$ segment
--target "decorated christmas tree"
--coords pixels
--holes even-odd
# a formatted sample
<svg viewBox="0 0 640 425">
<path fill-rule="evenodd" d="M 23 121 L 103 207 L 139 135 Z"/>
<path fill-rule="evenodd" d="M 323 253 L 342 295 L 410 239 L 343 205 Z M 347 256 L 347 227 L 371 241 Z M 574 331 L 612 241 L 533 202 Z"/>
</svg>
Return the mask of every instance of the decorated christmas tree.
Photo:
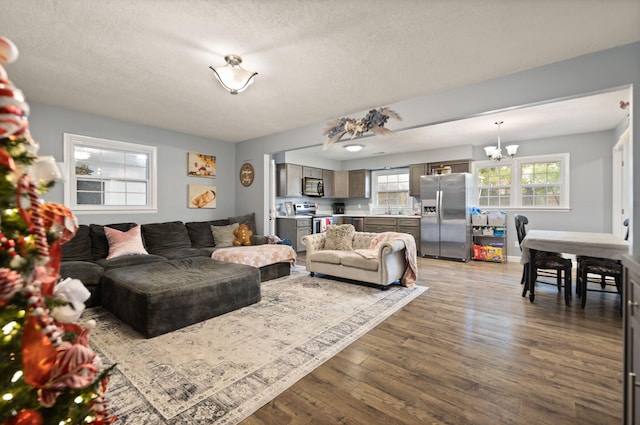
<svg viewBox="0 0 640 425">
<path fill-rule="evenodd" d="M 77 229 L 75 217 L 64 205 L 42 202 L 40 196 L 51 188 L 60 175 L 53 157 L 37 157 L 38 145 L 31 137 L 28 130 L 29 108 L 21 92 L 9 80 L 4 67 L 0 64 L 0 425 L 50 425 L 109 424 L 115 420 L 107 412 L 103 394 L 106 390 L 108 371 L 103 369 L 99 358 L 88 344 L 88 332 L 96 323 L 79 324 L 80 317 L 89 293 L 80 280 L 60 279 L 59 270 L 62 244 L 72 238 Z M 0 62 L 11 63 L 18 57 L 17 47 L 9 40 L 0 36 Z"/>
</svg>

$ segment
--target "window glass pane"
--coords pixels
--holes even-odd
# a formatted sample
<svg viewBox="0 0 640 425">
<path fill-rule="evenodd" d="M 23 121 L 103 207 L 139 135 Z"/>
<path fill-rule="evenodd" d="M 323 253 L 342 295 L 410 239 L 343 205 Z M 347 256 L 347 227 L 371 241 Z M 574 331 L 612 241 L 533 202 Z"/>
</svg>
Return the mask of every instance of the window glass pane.
<svg viewBox="0 0 640 425">
<path fill-rule="evenodd" d="M 147 200 L 145 194 L 136 194 L 128 193 L 126 197 L 127 201 L 127 205 L 134 206 L 141 206 L 146 205 Z"/>
<path fill-rule="evenodd" d="M 98 181 L 86 180 L 78 180 L 77 183 L 77 190 L 80 191 L 101 191 L 102 189 L 102 182 Z"/>
<path fill-rule="evenodd" d="M 136 179 L 145 180 L 147 177 L 146 170 L 145 168 L 135 167 L 127 167 L 126 172 L 126 177 L 129 179 Z"/>
<path fill-rule="evenodd" d="M 130 192 L 137 193 L 146 193 L 147 184 L 143 182 L 129 182 L 126 184 L 127 192 L 132 193 Z"/>
<path fill-rule="evenodd" d="M 146 168 L 148 163 L 148 155 L 144 154 L 134 153 L 127 153 L 126 156 L 126 164 L 129 166 L 134 166 L 139 167 Z"/>
<path fill-rule="evenodd" d="M 77 204 L 86 205 L 102 205 L 102 193 L 81 192 L 77 192 Z"/>
<path fill-rule="evenodd" d="M 125 178 L 125 168 L 111 164 L 104 165 L 100 169 L 100 175 L 105 178 Z"/>
<path fill-rule="evenodd" d="M 107 180 L 104 182 L 105 188 L 105 190 L 108 191 L 112 192 L 117 191 L 121 192 L 125 191 L 125 187 L 126 183 L 124 181 L 118 180 Z"/>
<path fill-rule="evenodd" d="M 119 206 L 123 206 L 126 205 L 125 200 L 125 194 L 120 192 L 106 192 L 104 197 L 105 199 L 105 205 Z"/>
</svg>

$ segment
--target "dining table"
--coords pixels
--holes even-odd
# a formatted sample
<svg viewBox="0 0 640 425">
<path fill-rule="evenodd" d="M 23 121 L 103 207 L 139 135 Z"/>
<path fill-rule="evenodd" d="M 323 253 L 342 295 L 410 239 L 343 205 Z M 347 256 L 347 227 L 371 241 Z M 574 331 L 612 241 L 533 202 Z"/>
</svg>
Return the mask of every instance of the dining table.
<svg viewBox="0 0 640 425">
<path fill-rule="evenodd" d="M 611 233 L 583 232 L 547 230 L 534 230 L 528 231 L 521 244 L 522 253 L 521 262 L 525 267 L 529 263 L 529 270 L 535 270 L 535 251 L 542 251 L 610 259 L 621 260 L 622 256 L 629 253 L 629 245 L 628 241 Z M 529 272 L 524 295 L 528 288 L 530 303 L 535 300 L 535 273 Z M 571 290 L 565 289 L 565 303 L 570 306 Z"/>
</svg>

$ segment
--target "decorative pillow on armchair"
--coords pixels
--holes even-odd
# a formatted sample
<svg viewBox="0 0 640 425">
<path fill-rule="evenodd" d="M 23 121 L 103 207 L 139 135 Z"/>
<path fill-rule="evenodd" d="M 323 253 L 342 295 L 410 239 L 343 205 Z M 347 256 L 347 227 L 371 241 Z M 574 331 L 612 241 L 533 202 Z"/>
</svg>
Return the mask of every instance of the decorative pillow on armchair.
<svg viewBox="0 0 640 425">
<path fill-rule="evenodd" d="M 139 225 L 125 232 L 115 229 L 107 227 L 104 228 L 105 234 L 109 244 L 109 253 L 106 258 L 107 260 L 122 256 L 139 254 L 148 255 L 148 253 L 144 247 L 142 240 L 141 228 Z"/>
<path fill-rule="evenodd" d="M 355 231 L 353 224 L 343 224 L 341 225 L 328 225 L 326 229 L 324 248 L 326 250 L 336 250 L 353 251 L 353 238 Z"/>
<path fill-rule="evenodd" d="M 240 223 L 234 223 L 229 225 L 223 226 L 219 226 L 211 225 L 211 231 L 213 236 L 214 242 L 216 247 L 229 247 L 233 246 L 233 242 L 235 238 L 234 231 L 238 229 Z"/>
</svg>

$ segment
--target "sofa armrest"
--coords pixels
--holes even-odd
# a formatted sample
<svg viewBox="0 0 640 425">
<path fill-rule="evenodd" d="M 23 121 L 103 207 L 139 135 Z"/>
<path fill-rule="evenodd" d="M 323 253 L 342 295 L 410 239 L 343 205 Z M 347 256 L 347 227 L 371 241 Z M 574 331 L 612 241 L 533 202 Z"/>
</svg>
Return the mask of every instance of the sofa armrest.
<svg viewBox="0 0 640 425">
<path fill-rule="evenodd" d="M 325 237 L 325 233 L 315 233 L 317 234 L 306 235 L 301 238 L 302 243 L 305 245 L 307 258 L 311 254 L 316 251 L 322 250 L 324 247 Z"/>
<path fill-rule="evenodd" d="M 398 239 L 394 239 L 382 243 L 379 249 L 379 260 L 383 259 L 387 256 L 394 253 L 405 249 L 405 244 L 403 240 Z"/>
<path fill-rule="evenodd" d="M 267 236 L 263 235 L 252 235 L 250 239 L 253 246 L 254 245 L 261 245 L 268 244 L 268 240 Z"/>
</svg>

